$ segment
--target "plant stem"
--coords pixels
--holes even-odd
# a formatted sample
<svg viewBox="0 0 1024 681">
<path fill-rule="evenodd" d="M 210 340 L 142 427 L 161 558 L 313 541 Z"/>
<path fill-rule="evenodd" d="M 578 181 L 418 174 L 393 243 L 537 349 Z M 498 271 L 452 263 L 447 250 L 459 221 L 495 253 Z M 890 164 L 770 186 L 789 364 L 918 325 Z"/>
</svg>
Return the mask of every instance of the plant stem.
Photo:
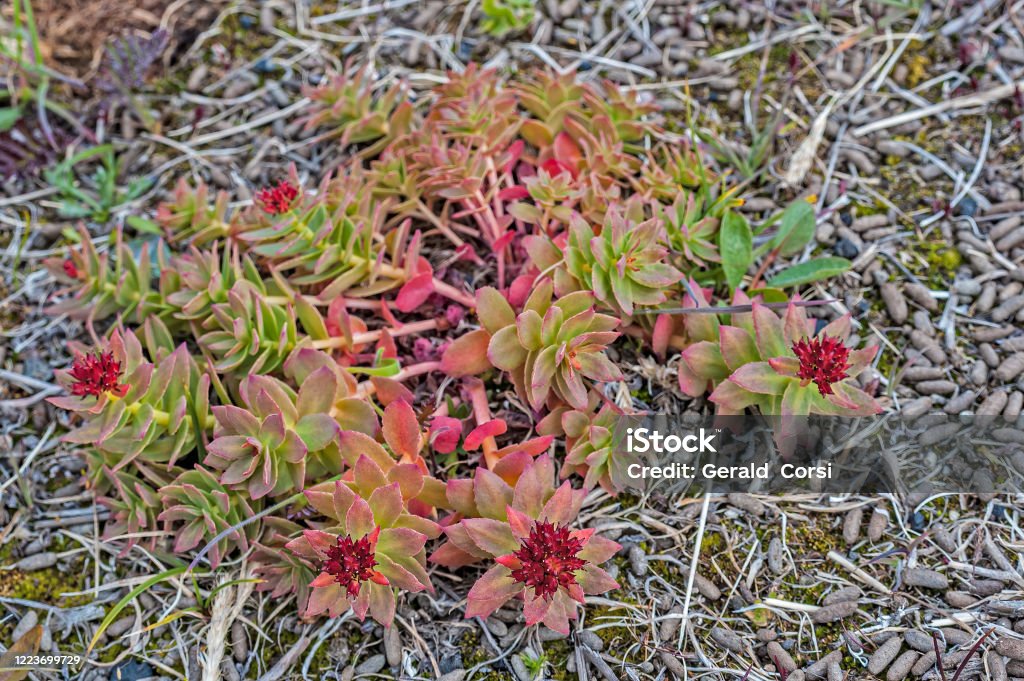
<svg viewBox="0 0 1024 681">
<path fill-rule="evenodd" d="M 490 410 L 484 385 L 480 379 L 474 378 L 467 378 L 464 383 L 465 389 L 469 394 L 474 416 L 478 427 L 486 423 L 493 418 Z M 497 455 L 497 445 L 493 436 L 487 436 L 482 443 L 484 460 L 488 470 L 492 470 L 500 459 Z"/>
</svg>

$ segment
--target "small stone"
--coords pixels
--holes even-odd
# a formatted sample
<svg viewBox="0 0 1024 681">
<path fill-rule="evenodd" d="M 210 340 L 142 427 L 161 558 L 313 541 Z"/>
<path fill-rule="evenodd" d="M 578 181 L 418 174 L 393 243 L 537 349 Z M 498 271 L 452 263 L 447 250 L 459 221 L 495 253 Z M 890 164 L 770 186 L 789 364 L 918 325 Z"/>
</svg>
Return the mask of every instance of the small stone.
<svg viewBox="0 0 1024 681">
<path fill-rule="evenodd" d="M 381 654 L 376 654 L 371 656 L 355 667 L 356 675 L 369 674 L 375 674 L 379 672 L 385 667 L 386 661 L 385 655 Z"/>
<path fill-rule="evenodd" d="M 388 666 L 392 668 L 396 668 L 400 666 L 402 661 L 402 644 L 401 637 L 396 626 L 392 626 L 385 630 L 384 641 L 385 654 Z"/>
<path fill-rule="evenodd" d="M 1007 681 L 1007 675 L 1006 664 L 1002 657 L 994 650 L 989 650 L 985 656 L 985 665 L 989 671 L 991 681 Z"/>
<path fill-rule="evenodd" d="M 929 649 L 923 652 L 922 656 L 915 663 L 911 669 L 911 673 L 917 676 L 922 676 L 934 667 L 936 662 L 936 655 L 933 649 Z"/>
<path fill-rule="evenodd" d="M 814 612 L 811 616 L 812 621 L 817 624 L 825 624 L 839 621 L 856 613 L 858 606 L 857 601 L 853 600 L 849 601 L 844 601 L 825 606 Z"/>
<path fill-rule="evenodd" d="M 111 670 L 109 677 L 110 681 L 140 681 L 143 679 L 150 679 L 156 675 L 151 665 L 143 661 L 130 658 Z"/>
<path fill-rule="evenodd" d="M 914 664 L 919 658 L 920 654 L 916 651 L 908 650 L 899 656 L 891 665 L 886 675 L 887 681 L 901 681 L 906 678 Z"/>
<path fill-rule="evenodd" d="M 1024 661 L 1024 640 L 1020 639 L 1005 637 L 1001 637 L 995 644 L 994 648 L 999 654 L 1014 660 Z"/>
<path fill-rule="evenodd" d="M 862 592 L 857 586 L 848 586 L 839 589 L 827 595 L 822 602 L 822 606 L 829 606 L 838 603 L 857 600 L 862 596 Z"/>
<path fill-rule="evenodd" d="M 875 508 L 872 512 L 868 525 L 867 531 L 868 539 L 873 543 L 879 542 L 888 524 L 888 513 L 882 510 Z"/>
<path fill-rule="evenodd" d="M 23 558 L 14 565 L 15 569 L 24 572 L 29 572 L 49 568 L 56 564 L 58 559 L 57 554 L 53 552 L 43 552 Z"/>
<path fill-rule="evenodd" d="M 796 663 L 787 651 L 776 641 L 772 641 L 767 644 L 766 649 L 769 658 L 774 662 L 776 666 L 788 672 L 794 672 L 797 668 Z"/>
<path fill-rule="evenodd" d="M 869 659 L 868 665 L 868 669 L 871 674 L 878 677 L 884 669 L 896 658 L 902 646 L 902 638 L 897 636 L 889 639 L 876 650 Z"/>
<path fill-rule="evenodd" d="M 604 646 L 604 641 L 594 632 L 590 630 L 582 630 L 577 635 L 577 640 L 582 644 L 597 652 L 603 651 Z"/>
<path fill-rule="evenodd" d="M 713 627 L 710 632 L 711 638 L 722 647 L 734 653 L 740 653 L 743 649 L 743 641 L 736 633 L 729 629 L 722 627 Z"/>
<path fill-rule="evenodd" d="M 897 324 L 902 324 L 908 319 L 908 308 L 906 299 L 897 285 L 891 282 L 885 282 L 879 288 L 881 297 L 885 305 L 891 319 Z"/>
<path fill-rule="evenodd" d="M 909 630 L 904 633 L 904 638 L 908 646 L 921 652 L 929 651 L 933 649 L 933 641 L 932 637 L 925 633 L 917 630 Z"/>
<path fill-rule="evenodd" d="M 833 251 L 837 256 L 851 260 L 855 259 L 859 255 L 860 251 L 856 245 L 848 239 L 844 238 L 838 239 L 833 247 Z"/>
<path fill-rule="evenodd" d="M 782 574 L 785 570 L 785 565 L 783 559 L 783 546 L 781 540 L 777 537 L 773 537 L 769 543 L 767 554 L 767 560 L 769 569 L 777 575 Z"/>
<path fill-rule="evenodd" d="M 231 635 L 232 655 L 236 662 L 240 663 L 244 663 L 248 657 L 249 647 L 244 625 L 241 621 L 236 620 L 232 623 L 231 630 Z"/>
<path fill-rule="evenodd" d="M 914 586 L 922 588 L 942 590 L 947 589 L 949 585 L 949 581 L 946 576 L 934 570 L 923 568 L 910 568 L 903 571 L 903 581 L 906 586 Z"/>
<path fill-rule="evenodd" d="M 695 585 L 700 593 L 706 598 L 711 601 L 716 601 L 721 598 L 722 595 L 720 589 L 711 581 L 699 573 L 696 573 L 694 581 Z"/>
<path fill-rule="evenodd" d="M 862 522 L 864 508 L 861 506 L 850 510 L 846 515 L 843 524 L 843 537 L 846 544 L 850 546 L 856 544 L 859 538 L 860 530 Z"/>
<path fill-rule="evenodd" d="M 628 555 L 630 566 L 630 571 L 638 577 L 644 576 L 648 570 L 648 563 L 646 554 L 642 548 L 638 545 L 634 545 L 629 548 Z"/>
</svg>

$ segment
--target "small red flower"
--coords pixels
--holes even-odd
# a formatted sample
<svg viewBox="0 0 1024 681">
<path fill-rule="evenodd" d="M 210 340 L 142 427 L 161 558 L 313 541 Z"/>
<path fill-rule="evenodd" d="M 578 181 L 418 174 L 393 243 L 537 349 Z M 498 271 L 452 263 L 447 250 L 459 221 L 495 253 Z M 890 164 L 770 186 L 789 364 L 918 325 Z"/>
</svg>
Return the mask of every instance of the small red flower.
<svg viewBox="0 0 1024 681">
<path fill-rule="evenodd" d="M 568 527 L 555 525 L 551 523 L 537 522 L 531 530 L 529 536 L 521 543 L 521 548 L 499 562 L 513 568 L 511 574 L 513 579 L 535 589 L 537 596 L 551 599 L 560 587 L 573 592 L 579 592 L 579 586 L 574 575 L 575 571 L 581 570 L 588 562 L 576 556 L 583 548 L 583 542 L 580 538 L 572 536 Z"/>
<path fill-rule="evenodd" d="M 265 212 L 272 215 L 278 215 L 288 212 L 291 208 L 293 203 L 299 194 L 299 188 L 287 181 L 281 181 L 274 187 L 265 188 L 257 192 L 255 199 Z"/>
<path fill-rule="evenodd" d="M 80 356 L 75 360 L 69 373 L 75 382 L 70 386 L 71 393 L 76 396 L 98 396 L 109 392 L 119 397 L 124 397 L 129 386 L 117 383 L 121 372 L 121 363 L 115 360 L 111 351 L 90 355 Z"/>
<path fill-rule="evenodd" d="M 822 396 L 833 394 L 831 385 L 848 377 L 847 371 L 849 367 L 849 349 L 844 346 L 839 338 L 822 335 L 821 337 L 796 341 L 791 348 L 801 363 L 797 376 L 803 380 L 805 385 L 809 382 L 814 382 Z"/>
<path fill-rule="evenodd" d="M 358 596 L 361 584 L 368 579 L 379 584 L 388 585 L 388 579 L 374 569 L 377 564 L 375 557 L 375 544 L 380 532 L 379 526 L 374 532 L 355 541 L 350 536 L 338 537 L 337 545 L 328 549 L 327 558 L 324 562 L 323 571 L 333 576 L 337 583 L 345 587 L 349 598 Z"/>
<path fill-rule="evenodd" d="M 64 260 L 62 264 L 65 274 L 69 277 L 73 279 L 79 279 L 79 272 L 77 268 L 72 259 L 69 258 Z"/>
</svg>

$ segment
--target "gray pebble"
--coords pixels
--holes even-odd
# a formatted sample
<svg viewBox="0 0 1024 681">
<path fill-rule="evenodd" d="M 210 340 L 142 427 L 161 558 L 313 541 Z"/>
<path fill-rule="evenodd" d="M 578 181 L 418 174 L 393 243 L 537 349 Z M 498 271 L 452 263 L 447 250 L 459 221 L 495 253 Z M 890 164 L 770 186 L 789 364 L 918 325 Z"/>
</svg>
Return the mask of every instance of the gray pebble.
<svg viewBox="0 0 1024 681">
<path fill-rule="evenodd" d="M 972 635 L 958 628 L 946 627 L 939 630 L 940 631 L 947 644 L 951 646 L 960 646 L 968 643 L 972 641 Z"/>
<path fill-rule="evenodd" d="M 637 545 L 632 545 L 628 552 L 628 557 L 630 565 L 630 571 L 635 575 L 639 577 L 643 576 L 647 573 L 648 567 L 648 563 L 646 554 L 642 548 Z"/>
<path fill-rule="evenodd" d="M 864 509 L 862 506 L 850 510 L 845 516 L 843 526 L 843 536 L 844 540 L 847 545 L 854 545 L 858 542 L 863 516 Z"/>
<path fill-rule="evenodd" d="M 248 656 L 248 642 L 244 625 L 241 621 L 236 620 L 232 623 L 231 630 L 231 637 L 232 653 L 236 662 L 240 663 L 244 663 Z"/>
<path fill-rule="evenodd" d="M 716 601 L 721 598 L 722 595 L 720 589 L 711 581 L 699 573 L 696 573 L 694 581 L 695 585 L 700 593 L 706 598 L 711 601 Z"/>
<path fill-rule="evenodd" d="M 903 581 L 905 585 L 923 588 L 943 590 L 948 588 L 949 584 L 948 578 L 943 574 L 931 569 L 930 568 L 909 568 L 903 571 Z"/>
<path fill-rule="evenodd" d="M 1010 638 L 1005 636 L 996 641 L 994 648 L 999 654 L 1014 660 L 1024 661 L 1024 640 L 1015 638 Z"/>
<path fill-rule="evenodd" d="M 716 626 L 711 629 L 710 636 L 717 644 L 726 649 L 739 654 L 744 648 L 742 639 L 733 631 L 724 627 Z"/>
<path fill-rule="evenodd" d="M 868 669 L 871 674 L 878 677 L 884 669 L 897 657 L 902 645 L 902 639 L 898 636 L 889 639 L 874 652 L 869 659 L 868 665 Z"/>
<path fill-rule="evenodd" d="M 796 663 L 787 651 L 776 641 L 772 641 L 767 644 L 766 651 L 769 657 L 777 666 L 788 672 L 794 672 L 797 668 Z"/>
<path fill-rule="evenodd" d="M 51 567 L 57 563 L 58 557 L 56 553 L 52 552 L 43 552 L 23 558 L 14 565 L 15 569 L 23 572 L 27 572 L 45 569 Z"/>
<path fill-rule="evenodd" d="M 922 381 L 915 386 L 918 392 L 926 395 L 943 394 L 951 394 L 956 391 L 957 385 L 953 381 L 945 380 L 934 380 L 932 381 Z"/>
<path fill-rule="evenodd" d="M 822 606 L 829 606 L 838 603 L 849 601 L 857 601 L 862 595 L 862 591 L 858 587 L 850 585 L 839 589 L 827 595 L 822 601 Z"/>
<path fill-rule="evenodd" d="M 812 621 L 818 624 L 823 624 L 835 622 L 855 614 L 858 606 L 857 601 L 844 601 L 825 606 L 814 612 L 811 616 Z"/>
<path fill-rule="evenodd" d="M 909 630 L 904 633 L 904 638 L 908 646 L 920 652 L 928 651 L 933 649 L 932 636 L 918 630 Z M 940 648 L 943 647 L 940 643 Z"/>
<path fill-rule="evenodd" d="M 769 543 L 767 554 L 767 560 L 769 569 L 776 574 L 782 574 L 785 570 L 785 565 L 783 559 L 783 545 L 779 537 L 773 537 Z"/>
<path fill-rule="evenodd" d="M 881 538 L 888 524 L 888 515 L 885 511 L 875 508 L 873 510 L 868 523 L 867 534 L 869 541 L 873 542 L 878 542 Z"/>
<path fill-rule="evenodd" d="M 577 640 L 581 643 L 587 646 L 593 650 L 599 652 L 603 650 L 604 642 L 596 633 L 590 630 L 582 630 L 577 635 Z"/>
<path fill-rule="evenodd" d="M 981 293 L 975 301 L 975 307 L 978 312 L 983 314 L 989 312 L 995 303 L 997 292 L 996 285 L 991 282 L 984 285 Z"/>
<path fill-rule="evenodd" d="M 956 550 L 956 543 L 951 533 L 946 528 L 941 527 L 931 530 L 931 538 L 937 546 L 947 553 L 954 553 Z"/>
<path fill-rule="evenodd" d="M 29 632 L 30 630 L 38 624 L 38 615 L 35 610 L 28 609 L 17 625 L 12 631 L 10 639 L 11 643 L 16 642 Z"/>
<path fill-rule="evenodd" d="M 400 666 L 402 661 L 402 643 L 400 634 L 397 626 L 391 626 L 385 630 L 384 641 L 385 654 L 388 666 L 392 668 L 396 668 Z M 505 626 L 503 622 L 501 626 Z M 507 626 L 505 628 L 507 633 Z M 490 630 L 495 633 L 493 629 Z"/>
<path fill-rule="evenodd" d="M 886 675 L 887 681 L 900 681 L 904 680 L 921 654 L 912 650 L 908 650 L 898 657 L 891 665 Z"/>
<path fill-rule="evenodd" d="M 355 670 L 356 674 L 375 674 L 379 672 L 385 667 L 386 661 L 385 655 L 381 654 L 376 654 L 371 656 L 356 666 Z"/>
<path fill-rule="evenodd" d="M 901 411 L 903 417 L 909 420 L 917 418 L 931 410 L 933 403 L 932 397 L 924 396 L 906 403 Z"/>
</svg>

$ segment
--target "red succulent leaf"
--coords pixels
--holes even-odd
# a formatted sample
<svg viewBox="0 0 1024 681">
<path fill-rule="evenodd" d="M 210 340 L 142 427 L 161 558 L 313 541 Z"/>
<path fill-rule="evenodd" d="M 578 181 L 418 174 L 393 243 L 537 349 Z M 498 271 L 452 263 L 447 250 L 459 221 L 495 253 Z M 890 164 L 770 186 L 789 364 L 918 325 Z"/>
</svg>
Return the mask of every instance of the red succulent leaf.
<svg viewBox="0 0 1024 681">
<path fill-rule="evenodd" d="M 446 454 L 455 450 L 461 438 L 462 426 L 462 422 L 458 419 L 446 416 L 435 416 L 432 421 L 430 427 L 430 433 L 431 443 L 435 451 L 442 454 Z"/>
<path fill-rule="evenodd" d="M 464 446 L 467 451 L 474 451 L 479 448 L 486 438 L 503 434 L 507 431 L 507 423 L 502 419 L 493 419 L 477 427 L 469 433 L 465 440 Z"/>
</svg>

